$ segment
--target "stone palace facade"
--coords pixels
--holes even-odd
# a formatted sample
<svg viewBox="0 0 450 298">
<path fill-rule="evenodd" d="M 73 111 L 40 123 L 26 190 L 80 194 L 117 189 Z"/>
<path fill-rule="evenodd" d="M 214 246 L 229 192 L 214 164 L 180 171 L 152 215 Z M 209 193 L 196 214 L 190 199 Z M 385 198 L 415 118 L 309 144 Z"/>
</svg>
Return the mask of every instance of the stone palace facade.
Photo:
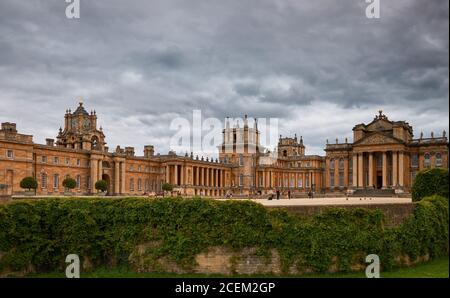
<svg viewBox="0 0 450 298">
<path fill-rule="evenodd" d="M 302 137 L 280 137 L 276 151 L 270 153 L 259 145 L 259 133 L 256 121 L 250 126 L 246 115 L 243 127 L 232 126 L 227 122 L 223 132 L 223 144 L 219 148 L 219 159 L 211 160 L 189 154 L 179 156 L 172 152 L 166 155 L 155 154 L 153 145 L 145 146 L 143 156 L 137 156 L 133 147 L 117 148 L 112 152 L 107 148 L 102 128 L 98 128 L 96 111 L 88 113 L 81 102 L 76 111 L 67 110 L 64 119 L 64 129 L 60 128 L 56 139 L 47 139 L 45 145 L 33 143 L 33 136 L 17 133 L 16 123 L 2 123 L 0 131 L 0 195 L 7 196 L 24 193 L 19 184 L 24 177 L 33 176 L 38 182 L 37 195 L 62 195 L 65 191 L 61 181 L 68 175 L 76 180 L 75 194 L 84 195 L 95 193 L 93 186 L 98 179 L 107 181 L 109 195 L 141 195 L 161 192 L 162 183 L 169 182 L 181 195 L 223 196 L 230 193 L 237 195 L 265 194 L 278 190 L 290 190 L 293 195 L 312 191 L 317 193 L 342 192 L 358 189 L 385 189 L 397 192 L 408 192 L 417 172 L 425 168 L 436 167 L 448 168 L 448 142 L 445 132 L 440 136 L 413 138 L 413 128 L 405 121 L 391 121 L 381 112 L 368 124 L 358 124 L 353 129 L 353 142 L 326 144 L 325 156 L 306 155 Z"/>
</svg>

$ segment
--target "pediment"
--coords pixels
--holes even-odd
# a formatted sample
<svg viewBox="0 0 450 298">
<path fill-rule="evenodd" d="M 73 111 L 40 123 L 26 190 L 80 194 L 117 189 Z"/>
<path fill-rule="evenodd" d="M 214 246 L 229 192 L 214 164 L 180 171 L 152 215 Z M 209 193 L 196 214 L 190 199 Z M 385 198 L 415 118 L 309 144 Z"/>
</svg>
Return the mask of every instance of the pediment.
<svg viewBox="0 0 450 298">
<path fill-rule="evenodd" d="M 370 131 L 381 131 L 392 130 L 393 128 L 393 126 L 391 122 L 387 120 L 383 119 L 378 119 L 367 125 L 367 130 Z"/>
<path fill-rule="evenodd" d="M 374 133 L 364 137 L 353 144 L 354 145 L 369 145 L 390 144 L 401 144 L 404 142 L 396 138 L 380 133 Z"/>
</svg>

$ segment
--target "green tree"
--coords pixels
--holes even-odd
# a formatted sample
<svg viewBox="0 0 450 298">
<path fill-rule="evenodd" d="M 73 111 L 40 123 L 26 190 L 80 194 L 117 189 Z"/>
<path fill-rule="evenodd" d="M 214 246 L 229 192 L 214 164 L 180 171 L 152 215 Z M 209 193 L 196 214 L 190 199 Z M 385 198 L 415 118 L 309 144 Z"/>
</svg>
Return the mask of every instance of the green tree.
<svg viewBox="0 0 450 298">
<path fill-rule="evenodd" d="M 35 178 L 33 177 L 26 177 L 22 179 L 20 183 L 20 187 L 24 189 L 28 189 L 30 191 L 32 188 L 33 190 L 37 189 L 38 185 L 38 184 Z"/>
<path fill-rule="evenodd" d="M 103 192 L 107 191 L 108 185 L 106 181 L 104 180 L 100 180 L 95 183 L 95 189 Z"/>
<path fill-rule="evenodd" d="M 412 190 L 412 197 L 413 201 L 418 201 L 425 197 L 434 195 L 438 195 L 449 199 L 449 173 L 447 169 L 439 168 L 433 168 L 420 171 L 417 175 L 413 183 Z"/>
<path fill-rule="evenodd" d="M 164 192 L 168 191 L 166 192 L 171 192 L 173 189 L 173 185 L 169 183 L 163 183 L 162 185 L 162 189 Z"/>
<path fill-rule="evenodd" d="M 76 182 L 73 178 L 69 177 L 68 177 L 63 180 L 62 185 L 66 188 L 70 190 L 75 188 L 76 186 Z"/>
</svg>

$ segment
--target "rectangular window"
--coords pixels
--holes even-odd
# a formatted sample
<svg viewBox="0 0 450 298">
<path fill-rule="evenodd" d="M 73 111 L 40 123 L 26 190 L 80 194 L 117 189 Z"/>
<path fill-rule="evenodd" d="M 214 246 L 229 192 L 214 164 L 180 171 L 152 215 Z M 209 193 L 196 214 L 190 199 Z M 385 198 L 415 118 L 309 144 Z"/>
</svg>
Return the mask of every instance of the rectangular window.
<svg viewBox="0 0 450 298">
<path fill-rule="evenodd" d="M 65 162 L 67 166 L 68 165 L 70 164 L 70 158 L 65 158 Z"/>
<path fill-rule="evenodd" d="M 92 185 L 91 177 L 89 176 L 87 176 L 87 188 L 89 189 L 93 188 L 91 187 Z"/>
<path fill-rule="evenodd" d="M 412 154 L 411 157 L 411 166 L 414 167 L 418 167 L 419 165 L 419 158 L 418 154 Z"/>
<path fill-rule="evenodd" d="M 141 172 L 141 166 L 138 166 L 138 171 Z"/>
<path fill-rule="evenodd" d="M 330 171 L 329 176 L 330 174 L 329 178 L 330 176 L 330 186 L 332 189 L 335 185 L 334 176 L 334 172 L 332 171 Z"/>
<path fill-rule="evenodd" d="M 14 155 L 13 154 L 13 150 L 7 150 L 7 158 L 12 159 Z"/>
<path fill-rule="evenodd" d="M 81 188 L 81 177 L 79 174 L 76 179 L 76 188 L 79 189 Z"/>
<path fill-rule="evenodd" d="M 138 179 L 138 191 L 141 191 L 142 189 L 142 180 L 140 179 Z"/>
<path fill-rule="evenodd" d="M 344 186 L 344 174 L 343 172 L 339 172 L 339 186 L 342 187 Z"/>
<path fill-rule="evenodd" d="M 81 164 L 81 160 L 79 159 L 77 159 L 77 166 L 80 166 Z"/>
<path fill-rule="evenodd" d="M 54 164 L 59 164 L 59 158 L 58 157 L 54 157 Z"/>
<path fill-rule="evenodd" d="M 306 174 L 305 179 L 306 188 L 307 187 L 309 187 L 309 174 L 310 173 Z"/>
<path fill-rule="evenodd" d="M 45 173 L 41 175 L 41 186 L 44 190 L 47 186 L 47 176 Z"/>
<path fill-rule="evenodd" d="M 46 156 L 42 156 L 41 158 L 41 162 L 43 163 L 47 163 L 47 157 Z"/>
<path fill-rule="evenodd" d="M 242 166 L 244 165 L 244 160 L 243 155 L 240 155 L 239 158 L 239 165 Z"/>
<path fill-rule="evenodd" d="M 59 186 L 59 176 L 58 174 L 54 174 L 54 179 L 53 184 L 54 188 L 58 188 Z"/>
<path fill-rule="evenodd" d="M 130 191 L 134 191 L 134 180 L 132 177 L 130 180 Z"/>
<path fill-rule="evenodd" d="M 299 178 L 298 181 L 298 187 L 301 188 L 303 187 L 302 180 L 302 178 Z"/>
</svg>

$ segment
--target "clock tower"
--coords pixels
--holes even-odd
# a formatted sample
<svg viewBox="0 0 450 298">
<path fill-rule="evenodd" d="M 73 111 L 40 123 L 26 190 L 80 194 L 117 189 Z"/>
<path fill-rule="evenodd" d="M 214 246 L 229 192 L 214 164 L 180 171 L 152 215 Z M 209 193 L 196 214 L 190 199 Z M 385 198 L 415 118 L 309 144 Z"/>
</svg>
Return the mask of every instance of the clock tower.
<svg viewBox="0 0 450 298">
<path fill-rule="evenodd" d="M 80 102 L 78 108 L 72 113 L 71 109 L 66 110 L 64 130 L 61 127 L 57 139 L 57 146 L 74 149 L 92 150 L 103 151 L 106 143 L 104 142 L 105 137 L 101 129 L 97 130 L 97 117 L 95 111 L 87 112 L 83 106 L 83 102 Z"/>
</svg>

